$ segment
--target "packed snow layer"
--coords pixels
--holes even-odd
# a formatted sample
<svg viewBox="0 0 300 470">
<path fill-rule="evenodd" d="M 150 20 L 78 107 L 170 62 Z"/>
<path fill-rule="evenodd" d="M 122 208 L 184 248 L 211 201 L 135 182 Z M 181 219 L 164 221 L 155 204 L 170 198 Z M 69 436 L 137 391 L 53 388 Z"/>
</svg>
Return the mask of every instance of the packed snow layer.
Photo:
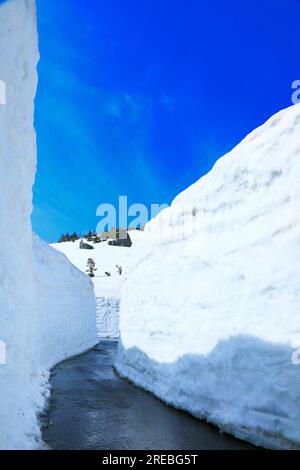
<svg viewBox="0 0 300 470">
<path fill-rule="evenodd" d="M 121 290 L 123 284 L 126 278 L 126 274 L 131 261 L 132 248 L 127 248 L 109 245 L 105 242 L 97 243 L 90 243 L 94 248 L 93 250 L 79 249 L 80 240 L 73 242 L 65 242 L 53 244 L 52 246 L 66 255 L 69 260 L 79 269 L 85 273 L 87 269 L 87 262 L 88 258 L 93 258 L 96 264 L 97 271 L 92 279 L 96 298 L 97 318 L 97 330 L 99 338 L 117 339 L 119 336 L 119 317 Z M 130 231 L 130 236 L 134 247 L 138 246 L 143 237 L 143 232 L 137 231 Z M 122 274 L 118 275 L 117 265 L 122 267 Z M 106 277 L 105 272 L 111 273 Z"/>
<path fill-rule="evenodd" d="M 197 417 L 206 419 L 241 438 L 272 448 L 285 448 L 300 447 L 300 367 L 294 359 L 300 356 L 295 348 L 300 346 L 300 266 L 297 261 L 300 257 L 300 223 L 299 212 L 300 190 L 300 104 L 277 114 L 261 127 L 254 131 L 231 152 L 217 162 L 211 172 L 178 196 L 170 207 L 162 212 L 146 226 L 144 238 L 135 253 L 135 262 L 130 269 L 122 291 L 120 322 L 121 339 L 117 364 L 120 373 L 172 405 L 188 411 Z"/>
<path fill-rule="evenodd" d="M 34 99 L 37 82 L 36 67 L 38 56 L 35 0 L 11 0 L 0 5 L 0 79 L 6 83 L 6 105 L 0 104 L 0 182 L 2 195 L 0 203 L 0 341 L 6 344 L 6 364 L 0 364 L 0 449 L 26 449 L 35 448 L 41 444 L 37 413 L 43 409 L 48 392 L 47 383 L 49 366 L 75 352 L 80 352 L 97 342 L 95 326 L 95 306 L 92 287 L 88 280 L 60 255 L 35 239 L 33 250 L 30 217 L 32 206 L 32 188 L 36 165 L 36 148 L 34 126 Z"/>
<path fill-rule="evenodd" d="M 6 343 L 7 353 L 7 365 L 0 365 L 0 421 L 1 425 L 0 448 L 14 448 L 31 446 L 25 440 L 24 435 L 37 436 L 39 431 L 35 417 L 35 408 L 37 401 L 36 380 L 32 375 L 40 373 L 33 360 L 35 345 L 30 336 L 35 335 L 37 322 L 36 293 L 33 273 L 30 218 L 32 196 L 31 191 L 35 170 L 35 136 L 33 130 L 33 99 L 35 94 L 37 78 L 36 73 L 36 65 L 38 58 L 35 18 L 35 7 L 33 1 L 11 1 L 0 6 L 0 79 L 6 83 L 6 105 L 0 105 L 0 181 L 2 197 L 0 199 L 0 264 L 1 275 L 0 292 L 0 339 Z M 30 314 L 32 325 L 28 322 Z"/>
<path fill-rule="evenodd" d="M 97 331 L 100 338 L 115 339 L 119 338 L 119 318 L 120 302 L 120 298 L 116 297 L 106 296 L 101 297 L 97 297 L 96 301 L 97 303 Z"/>
<path fill-rule="evenodd" d="M 96 306 L 93 285 L 89 277 L 84 274 L 71 264 L 63 254 L 50 247 L 35 235 L 33 242 L 34 264 L 34 271 L 38 292 L 38 306 L 40 325 L 41 344 L 40 346 L 42 365 L 48 368 L 66 358 L 80 353 L 95 345 L 97 341 L 96 334 Z"/>
</svg>

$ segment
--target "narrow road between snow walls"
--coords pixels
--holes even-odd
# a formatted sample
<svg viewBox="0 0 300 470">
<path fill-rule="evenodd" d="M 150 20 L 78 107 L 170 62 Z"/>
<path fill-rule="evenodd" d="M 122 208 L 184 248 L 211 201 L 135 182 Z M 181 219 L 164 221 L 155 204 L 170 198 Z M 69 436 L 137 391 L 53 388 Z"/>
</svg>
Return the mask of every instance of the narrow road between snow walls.
<svg viewBox="0 0 300 470">
<path fill-rule="evenodd" d="M 61 363 L 52 370 L 51 379 L 52 392 L 46 420 L 43 427 L 43 438 L 50 449 L 110 450 L 138 449 L 177 450 L 205 449 L 226 450 L 256 450 L 254 446 L 222 433 L 215 427 L 203 421 L 198 420 L 185 413 L 166 406 L 150 394 L 130 384 L 116 375 L 113 368 L 117 351 L 117 342 L 109 341 L 102 341 L 98 346 L 86 353 Z"/>
</svg>

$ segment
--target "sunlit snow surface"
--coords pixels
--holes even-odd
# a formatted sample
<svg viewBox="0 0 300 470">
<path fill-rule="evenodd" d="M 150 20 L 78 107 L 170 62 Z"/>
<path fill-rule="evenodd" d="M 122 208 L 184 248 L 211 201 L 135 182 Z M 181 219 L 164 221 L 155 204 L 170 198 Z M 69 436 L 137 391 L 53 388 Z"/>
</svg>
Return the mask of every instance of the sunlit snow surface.
<svg viewBox="0 0 300 470">
<path fill-rule="evenodd" d="M 37 82 L 36 67 L 38 58 L 35 0 L 11 0 L 0 6 L 0 79 L 6 82 L 6 105 L 0 105 L 0 181 L 1 189 L 0 212 L 0 340 L 6 344 L 6 365 L 0 365 L 0 449 L 30 449 L 42 446 L 39 422 L 37 416 L 44 408 L 49 391 L 48 383 L 49 367 L 71 355 L 79 353 L 96 344 L 95 303 L 92 286 L 87 277 L 80 272 L 61 254 L 50 248 L 36 237 L 32 240 L 30 217 L 32 206 L 32 187 L 36 166 L 36 150 L 34 125 L 34 99 Z"/>
<path fill-rule="evenodd" d="M 120 326 L 121 342 L 117 367 L 120 373 L 153 392 L 161 398 L 200 417 L 204 417 L 239 436 L 270 447 L 300 446 L 300 366 L 291 362 L 295 346 L 300 344 L 300 266 L 297 261 L 300 256 L 300 222 L 299 218 L 300 182 L 300 104 L 279 113 L 250 135 L 230 153 L 217 162 L 211 172 L 178 196 L 172 205 L 146 226 L 144 238 L 135 254 L 136 260 L 129 272 L 122 293 Z"/>
<path fill-rule="evenodd" d="M 97 309 L 97 331 L 100 338 L 117 339 L 119 336 L 119 314 L 122 286 L 126 278 L 129 267 L 133 256 L 143 238 L 143 232 L 137 231 L 130 231 L 130 235 L 135 250 L 131 248 L 111 246 L 104 242 L 96 244 L 91 242 L 90 245 L 94 248 L 93 250 L 79 249 L 80 241 L 56 243 L 51 246 L 64 253 L 71 262 L 79 269 L 85 273 L 87 269 L 87 261 L 90 257 L 94 259 L 97 271 L 95 272 L 95 276 L 92 280 L 94 287 Z M 122 267 L 122 274 L 118 275 L 117 265 Z M 110 276 L 105 275 L 106 271 Z"/>
</svg>

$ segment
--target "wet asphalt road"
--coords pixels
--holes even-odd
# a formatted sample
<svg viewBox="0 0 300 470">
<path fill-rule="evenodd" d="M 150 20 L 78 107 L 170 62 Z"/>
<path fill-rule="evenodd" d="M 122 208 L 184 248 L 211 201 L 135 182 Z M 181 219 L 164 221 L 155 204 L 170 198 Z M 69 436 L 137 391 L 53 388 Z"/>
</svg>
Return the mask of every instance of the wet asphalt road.
<svg viewBox="0 0 300 470">
<path fill-rule="evenodd" d="M 48 415 L 43 432 L 44 440 L 51 449 L 121 450 L 128 449 L 133 450 L 137 449 L 144 450 L 152 449 L 161 450 L 199 450 L 204 449 L 247 450 L 255 448 L 226 434 L 221 434 L 215 427 L 165 405 L 150 394 L 120 379 L 113 370 L 117 349 L 117 343 L 104 341 L 91 351 L 62 363 L 53 369 L 51 381 L 52 392 Z"/>
</svg>

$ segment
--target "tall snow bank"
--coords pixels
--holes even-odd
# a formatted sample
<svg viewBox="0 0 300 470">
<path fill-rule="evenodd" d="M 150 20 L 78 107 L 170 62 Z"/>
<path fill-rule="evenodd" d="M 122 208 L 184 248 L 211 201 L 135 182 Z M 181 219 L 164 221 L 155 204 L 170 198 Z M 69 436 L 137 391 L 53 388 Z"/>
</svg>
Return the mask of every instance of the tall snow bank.
<svg viewBox="0 0 300 470">
<path fill-rule="evenodd" d="M 39 372 L 33 361 L 35 346 L 32 336 L 36 334 L 37 319 L 36 292 L 33 274 L 30 217 L 32 196 L 31 191 L 35 170 L 35 137 L 33 129 L 33 100 L 37 83 L 36 66 L 38 58 L 34 1 L 11 1 L 0 6 L 0 79 L 6 82 L 6 105 L 0 105 L 0 184 L 1 188 L 0 209 L 0 306 L 0 339 L 6 343 L 7 351 L 7 365 L 0 365 L 0 419 L 1 425 L 0 448 L 20 448 L 25 432 L 28 437 L 37 436 L 39 431 L 36 423 L 34 406 L 37 397 L 34 389 L 36 380 L 31 377 Z M 32 445 L 27 442 L 24 447 Z"/>
<path fill-rule="evenodd" d="M 136 260 L 122 291 L 120 328 L 121 338 L 117 366 L 120 373 L 174 406 L 188 411 L 199 418 L 205 418 L 237 436 L 268 447 L 281 448 L 300 447 L 300 366 L 293 363 L 292 358 L 296 345 L 300 346 L 300 266 L 297 261 L 300 257 L 300 225 L 299 212 L 300 190 L 300 104 L 279 113 L 251 134 L 231 152 L 216 163 L 212 171 L 177 197 L 170 208 L 165 210 L 146 226 L 144 241 L 136 252 Z"/>
<path fill-rule="evenodd" d="M 0 104 L 0 185 L 1 189 L 0 210 L 0 340 L 6 344 L 6 365 L 0 364 L 0 420 L 1 426 L 0 449 L 16 449 L 33 448 L 40 444 L 40 431 L 36 415 L 44 406 L 48 373 L 47 368 L 68 355 L 79 352 L 96 343 L 94 318 L 95 314 L 92 288 L 88 280 L 70 266 L 68 261 L 36 240 L 33 253 L 30 217 L 32 206 L 32 188 L 36 164 L 36 147 L 33 123 L 34 113 L 34 99 L 37 82 L 36 66 L 38 58 L 35 0 L 11 0 L 0 5 L 0 79 L 6 82 L 6 105 Z"/>
<path fill-rule="evenodd" d="M 33 243 L 34 265 L 34 271 L 36 283 L 38 290 L 37 294 L 38 300 L 40 347 L 41 360 L 44 367 L 48 368 L 68 357 L 78 354 L 96 344 L 96 304 L 92 282 L 88 277 L 71 264 L 63 254 L 52 248 L 34 235 Z"/>
</svg>

